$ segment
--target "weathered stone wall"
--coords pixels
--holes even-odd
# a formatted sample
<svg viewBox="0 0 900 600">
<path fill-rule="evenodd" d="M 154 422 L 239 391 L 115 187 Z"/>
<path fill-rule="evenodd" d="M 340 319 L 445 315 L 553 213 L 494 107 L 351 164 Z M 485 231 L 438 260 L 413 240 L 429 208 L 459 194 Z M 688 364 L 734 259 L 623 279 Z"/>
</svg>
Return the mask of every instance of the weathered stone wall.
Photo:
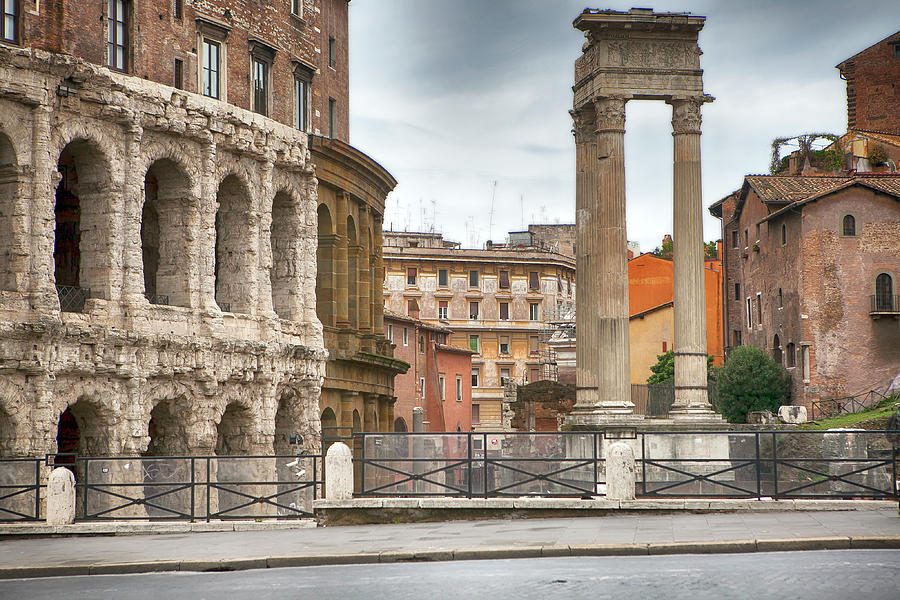
<svg viewBox="0 0 900 600">
<path fill-rule="evenodd" d="M 36 455 L 56 451 L 59 418 L 68 408 L 77 424 L 79 454 L 203 453 L 226 450 L 243 454 L 290 450 L 289 433 L 303 433 L 306 449 L 318 449 L 319 420 L 317 403 L 326 361 L 321 326 L 315 312 L 317 182 L 304 133 L 228 104 L 40 50 L 0 47 L 0 216 L 4 217 L 0 253 L 4 260 L 0 291 L 0 452 L 7 455 Z M 79 312 L 61 311 L 54 278 L 61 272 L 57 192 L 59 183 L 78 200 L 76 286 L 91 293 Z"/>
</svg>

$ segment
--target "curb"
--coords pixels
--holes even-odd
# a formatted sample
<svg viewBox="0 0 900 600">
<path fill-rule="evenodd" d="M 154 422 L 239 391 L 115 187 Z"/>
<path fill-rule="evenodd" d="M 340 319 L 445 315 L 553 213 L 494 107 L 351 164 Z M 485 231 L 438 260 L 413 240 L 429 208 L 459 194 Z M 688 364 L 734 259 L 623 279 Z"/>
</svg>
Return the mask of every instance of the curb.
<svg viewBox="0 0 900 600">
<path fill-rule="evenodd" d="M 361 564 L 506 559 L 556 557 L 624 556 L 687 554 L 719 554 L 846 549 L 900 549 L 900 536 L 838 537 L 661 543 L 564 546 L 487 547 L 450 550 L 426 550 L 411 552 L 389 551 L 374 553 L 327 555 L 305 555 L 226 559 L 215 561 L 190 560 L 178 561 L 154 561 L 89 565 L 71 565 L 0 568 L 0 579 L 37 578 L 88 575 L 130 574 L 168 572 L 216 572 L 275 568 Z"/>
</svg>

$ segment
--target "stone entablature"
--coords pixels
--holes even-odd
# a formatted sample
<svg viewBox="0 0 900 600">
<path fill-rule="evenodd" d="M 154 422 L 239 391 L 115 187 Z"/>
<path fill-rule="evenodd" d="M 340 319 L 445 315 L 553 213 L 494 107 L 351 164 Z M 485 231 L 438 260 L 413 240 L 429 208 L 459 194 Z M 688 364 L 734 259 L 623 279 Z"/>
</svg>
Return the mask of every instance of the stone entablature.
<svg viewBox="0 0 900 600">
<path fill-rule="evenodd" d="M 62 414 L 70 411 L 77 425 L 80 454 L 293 452 L 287 434 L 300 432 L 308 449 L 318 448 L 319 419 L 316 405 L 326 363 L 321 326 L 315 312 L 317 183 L 305 133 L 229 104 L 41 50 L 0 47 L 0 212 L 0 446 L 5 454 L 37 455 L 58 450 L 58 426 Z M 55 283 L 84 293 L 83 306 L 62 311 Z M 60 210 L 64 200 L 75 206 L 64 215 Z"/>
</svg>

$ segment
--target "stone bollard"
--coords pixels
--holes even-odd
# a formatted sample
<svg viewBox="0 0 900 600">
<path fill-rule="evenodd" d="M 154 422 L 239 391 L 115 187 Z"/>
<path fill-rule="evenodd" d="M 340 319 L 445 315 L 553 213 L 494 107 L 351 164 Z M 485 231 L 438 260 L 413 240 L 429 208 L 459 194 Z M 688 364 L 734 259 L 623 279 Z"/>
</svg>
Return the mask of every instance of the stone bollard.
<svg viewBox="0 0 900 600">
<path fill-rule="evenodd" d="M 610 500 L 635 500 L 635 462 L 633 449 L 629 444 L 622 442 L 615 442 L 608 447 L 606 461 L 606 497 Z"/>
<path fill-rule="evenodd" d="M 62 525 L 73 524 L 75 517 L 76 494 L 75 487 L 75 479 L 73 474 L 69 469 L 62 467 L 57 467 L 50 473 L 47 489 L 46 521 L 48 525 Z"/>
<path fill-rule="evenodd" d="M 342 442 L 334 442 L 327 451 L 325 462 L 326 479 L 326 500 L 347 500 L 353 497 L 354 482 L 352 456 L 350 448 Z"/>
</svg>

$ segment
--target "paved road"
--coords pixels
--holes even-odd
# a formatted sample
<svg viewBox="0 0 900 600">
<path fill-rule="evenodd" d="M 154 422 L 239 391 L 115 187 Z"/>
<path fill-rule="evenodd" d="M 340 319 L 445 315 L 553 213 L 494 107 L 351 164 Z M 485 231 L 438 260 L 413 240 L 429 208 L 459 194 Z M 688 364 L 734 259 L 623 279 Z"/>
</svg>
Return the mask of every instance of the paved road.
<svg viewBox="0 0 900 600">
<path fill-rule="evenodd" d="M 895 511 L 713 513 L 707 514 L 629 515 L 588 518 L 465 521 L 387 525 L 345 526 L 306 529 L 240 532 L 26 539 L 0 540 L 0 569 L 15 567 L 106 564 L 162 560 L 209 561 L 279 556 L 299 556 L 489 548 L 613 544 L 636 544 L 705 541 L 751 540 L 845 536 L 900 536 L 900 519 Z"/>
<path fill-rule="evenodd" d="M 155 600 L 166 599 L 215 600 L 311 598 L 318 600 L 370 600 L 508 598 L 556 599 L 655 598 L 701 600 L 728 600 L 734 598 L 816 600 L 863 598 L 870 600 L 897 600 L 900 587 L 900 550 L 835 550 L 815 552 L 791 552 L 730 555 L 699 555 L 498 560 L 380 565 L 324 566 L 217 573 L 177 573 L 130 575 L 105 575 L 0 581 L 0 598 L 39 600 L 45 599 L 90 600 L 113 598 L 124 600 Z"/>
</svg>

